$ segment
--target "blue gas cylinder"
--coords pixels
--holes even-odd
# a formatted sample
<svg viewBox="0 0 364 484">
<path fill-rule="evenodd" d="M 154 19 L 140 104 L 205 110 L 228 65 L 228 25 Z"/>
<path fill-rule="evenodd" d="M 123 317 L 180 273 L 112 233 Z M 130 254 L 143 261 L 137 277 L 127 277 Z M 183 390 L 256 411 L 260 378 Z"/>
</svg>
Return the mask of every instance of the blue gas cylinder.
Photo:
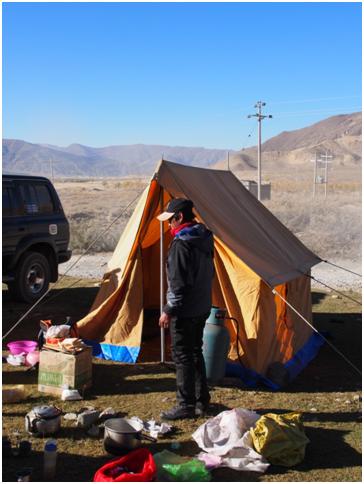
<svg viewBox="0 0 364 484">
<path fill-rule="evenodd" d="M 224 324 L 224 319 L 226 314 L 226 310 L 213 306 L 211 310 L 210 315 L 206 322 L 203 335 L 203 355 L 205 363 L 207 380 L 211 383 L 214 384 L 218 383 L 225 375 L 226 361 L 230 343 L 230 335 Z"/>
</svg>

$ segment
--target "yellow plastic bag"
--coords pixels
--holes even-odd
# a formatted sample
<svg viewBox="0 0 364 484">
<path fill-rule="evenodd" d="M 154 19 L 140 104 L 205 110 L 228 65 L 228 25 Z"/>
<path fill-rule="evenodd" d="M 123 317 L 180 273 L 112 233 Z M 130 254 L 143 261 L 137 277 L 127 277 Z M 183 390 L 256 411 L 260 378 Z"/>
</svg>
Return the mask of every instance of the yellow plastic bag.
<svg viewBox="0 0 364 484">
<path fill-rule="evenodd" d="M 270 413 L 263 416 L 257 421 L 254 428 L 250 429 L 250 433 L 252 437 L 255 449 L 268 460 L 271 464 L 284 466 L 288 467 L 293 466 L 303 461 L 305 454 L 305 448 L 309 440 L 305 434 L 303 425 L 301 421 L 301 414 L 292 412 L 281 415 Z"/>
</svg>

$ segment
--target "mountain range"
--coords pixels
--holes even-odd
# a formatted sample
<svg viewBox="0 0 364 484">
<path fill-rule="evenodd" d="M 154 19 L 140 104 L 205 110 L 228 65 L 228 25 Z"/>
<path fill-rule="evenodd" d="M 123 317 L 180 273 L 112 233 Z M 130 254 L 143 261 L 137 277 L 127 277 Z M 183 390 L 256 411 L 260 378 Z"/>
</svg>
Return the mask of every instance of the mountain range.
<svg viewBox="0 0 364 484">
<path fill-rule="evenodd" d="M 3 172 L 11 172 L 50 175 L 61 177 L 118 177 L 132 175 L 150 176 L 161 158 L 188 165 L 207 167 L 226 168 L 227 149 L 208 149 L 200 147 L 175 147 L 159 145 L 124 145 L 95 148 L 78 144 L 62 147 L 46 144 L 36 144 L 14 139 L 3 139 Z M 361 112 L 330 117 L 313 125 L 294 131 L 285 131 L 262 144 L 265 163 L 276 162 L 295 164 L 304 163 L 317 152 L 327 151 L 333 154 L 340 164 L 361 164 Z M 257 148 L 253 146 L 239 151 L 229 151 L 229 160 L 231 169 L 252 169 L 256 167 Z"/>
</svg>

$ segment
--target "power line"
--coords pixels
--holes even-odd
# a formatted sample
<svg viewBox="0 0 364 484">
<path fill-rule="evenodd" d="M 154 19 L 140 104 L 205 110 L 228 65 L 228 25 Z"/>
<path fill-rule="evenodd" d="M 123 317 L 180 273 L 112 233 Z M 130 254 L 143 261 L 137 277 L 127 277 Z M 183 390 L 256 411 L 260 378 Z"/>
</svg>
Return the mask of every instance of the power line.
<svg viewBox="0 0 364 484">
<path fill-rule="evenodd" d="M 361 98 L 360 94 L 355 96 L 340 96 L 336 97 L 318 98 L 302 100 L 281 101 L 270 101 L 269 103 L 270 105 L 289 104 L 307 103 L 314 102 L 334 100 L 347 99 Z"/>
<path fill-rule="evenodd" d="M 345 111 L 361 110 L 362 106 L 356 106 L 352 107 L 338 108 L 334 108 L 323 110 L 318 110 L 302 111 L 290 112 L 286 112 L 274 113 L 275 117 L 281 117 L 298 116 L 310 114 L 322 114 L 329 113 L 333 111 L 338 111 L 342 112 L 337 114 L 339 114 L 343 113 Z"/>
</svg>

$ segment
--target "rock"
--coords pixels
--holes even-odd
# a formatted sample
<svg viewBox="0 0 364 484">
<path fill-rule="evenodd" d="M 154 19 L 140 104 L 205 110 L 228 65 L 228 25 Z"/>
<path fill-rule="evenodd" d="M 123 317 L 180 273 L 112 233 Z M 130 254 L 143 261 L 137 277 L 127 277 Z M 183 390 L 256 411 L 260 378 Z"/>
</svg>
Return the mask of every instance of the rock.
<svg viewBox="0 0 364 484">
<path fill-rule="evenodd" d="M 77 426 L 86 429 L 90 427 L 98 420 L 100 413 L 99 411 L 93 410 L 88 410 L 78 415 L 77 420 Z"/>
<path fill-rule="evenodd" d="M 351 400 L 345 400 L 345 403 L 348 404 L 352 403 Z"/>
<path fill-rule="evenodd" d="M 310 408 L 310 411 L 313 412 L 317 412 L 317 409 L 315 408 Z"/>
<path fill-rule="evenodd" d="M 353 400 L 356 401 L 360 401 L 358 402 L 362 401 L 362 397 L 359 395 L 354 395 Z"/>
<path fill-rule="evenodd" d="M 66 420 L 77 420 L 77 414 L 75 413 L 68 413 L 63 416 L 63 418 Z"/>
</svg>

